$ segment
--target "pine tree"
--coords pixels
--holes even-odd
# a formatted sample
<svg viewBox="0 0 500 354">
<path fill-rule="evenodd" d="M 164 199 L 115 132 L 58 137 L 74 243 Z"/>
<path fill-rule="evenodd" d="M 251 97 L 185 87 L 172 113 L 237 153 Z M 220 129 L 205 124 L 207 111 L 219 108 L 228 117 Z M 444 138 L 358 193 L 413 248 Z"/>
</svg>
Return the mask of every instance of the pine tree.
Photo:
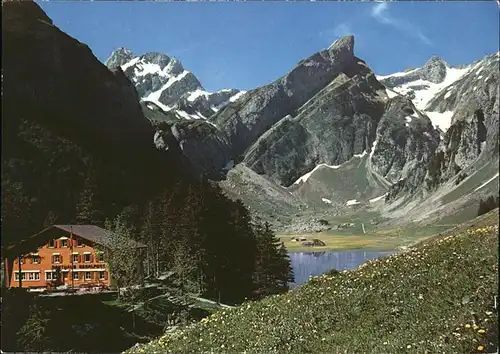
<svg viewBox="0 0 500 354">
<path fill-rule="evenodd" d="M 156 209 L 158 224 L 158 234 L 154 236 L 154 249 L 156 253 L 155 259 L 158 272 L 165 270 L 172 266 L 172 255 L 175 247 L 175 243 L 183 237 L 182 226 L 183 211 L 185 194 L 185 186 L 178 182 L 173 188 L 164 191 L 160 197 Z"/>
<path fill-rule="evenodd" d="M 120 290 L 127 287 L 127 293 L 131 295 L 127 299 L 133 302 L 141 294 L 141 288 L 136 291 L 130 287 L 137 285 L 142 285 L 139 269 L 140 265 L 140 254 L 141 250 L 128 247 L 119 247 L 129 240 L 134 238 L 131 227 L 124 222 L 124 216 L 120 214 L 113 221 L 107 220 L 104 227 L 108 230 L 108 235 L 111 241 L 111 248 L 103 250 L 105 261 L 109 268 L 111 279 L 115 281 L 118 289 L 118 299 L 120 299 Z"/>
<path fill-rule="evenodd" d="M 189 245 L 187 242 L 178 242 L 175 247 L 173 255 L 172 266 L 172 271 L 174 271 L 176 275 L 176 279 L 178 280 L 178 285 L 183 293 L 187 291 L 199 291 L 199 289 L 196 289 L 196 279 L 195 274 L 197 267 L 196 260 L 193 255 Z"/>
<path fill-rule="evenodd" d="M 158 242 L 154 242 L 159 240 L 159 226 L 157 222 L 156 215 L 155 205 L 153 202 L 149 202 L 146 208 L 143 219 L 143 223 L 141 227 L 140 236 L 140 241 L 147 245 L 145 265 L 146 276 L 151 276 L 158 277 L 159 273 L 158 265 L 159 261 L 158 251 Z"/>
<path fill-rule="evenodd" d="M 479 216 L 487 213 L 492 210 L 493 210 L 499 206 L 499 201 L 497 196 L 496 200 L 495 197 L 491 195 L 484 201 L 481 199 L 479 203 L 479 206 L 477 215 Z"/>
<path fill-rule="evenodd" d="M 30 307 L 30 313 L 25 323 L 17 333 L 18 341 L 19 346 L 24 350 L 30 352 L 46 352 L 51 351 L 50 335 L 48 333 L 48 328 L 50 320 L 50 312 L 42 307 L 36 300 Z"/>
<path fill-rule="evenodd" d="M 486 201 L 487 211 L 488 212 L 494 209 L 495 209 L 496 205 L 495 196 L 494 198 L 491 194 L 487 199 Z"/>
<path fill-rule="evenodd" d="M 281 293 L 287 291 L 289 287 L 289 282 L 293 281 L 293 274 L 288 255 L 284 246 L 275 235 L 267 222 L 263 225 L 256 223 L 255 228 L 257 247 L 257 253 L 254 276 L 255 296 L 258 298 L 277 293 Z"/>
<path fill-rule="evenodd" d="M 95 174 L 91 168 L 90 168 L 82 190 L 80 193 L 76 206 L 76 220 L 78 224 L 83 224 L 102 225 L 103 221 L 103 213 L 99 210 L 99 206 L 96 198 L 96 194 L 97 186 L 96 181 Z"/>
<path fill-rule="evenodd" d="M 487 212 L 486 209 L 487 208 L 485 202 L 481 199 L 479 202 L 479 206 L 477 214 L 479 216 L 485 214 Z"/>
<path fill-rule="evenodd" d="M 229 245 L 231 249 L 229 253 L 231 268 L 233 271 L 233 276 L 238 285 L 231 288 L 231 295 L 234 301 L 240 302 L 247 298 L 251 297 L 253 289 L 252 277 L 255 267 L 255 259 L 257 252 L 255 235 L 253 231 L 250 214 L 241 201 L 242 200 L 230 201 L 228 205 L 230 215 L 228 219 L 232 231 L 231 240 L 229 240 Z"/>
<path fill-rule="evenodd" d="M 199 291 L 209 290 L 210 278 L 210 247 L 208 240 L 209 229 L 203 226 L 203 217 L 202 213 L 204 200 L 205 197 L 199 184 L 194 184 L 187 189 L 185 197 L 182 202 L 182 207 L 178 209 L 181 211 L 173 224 L 177 225 L 177 230 L 172 230 L 175 242 L 174 246 L 174 253 L 177 253 L 179 249 L 189 249 L 189 257 L 193 265 L 192 269 L 187 273 L 190 276 L 185 280 L 191 283 L 196 283 Z"/>
</svg>

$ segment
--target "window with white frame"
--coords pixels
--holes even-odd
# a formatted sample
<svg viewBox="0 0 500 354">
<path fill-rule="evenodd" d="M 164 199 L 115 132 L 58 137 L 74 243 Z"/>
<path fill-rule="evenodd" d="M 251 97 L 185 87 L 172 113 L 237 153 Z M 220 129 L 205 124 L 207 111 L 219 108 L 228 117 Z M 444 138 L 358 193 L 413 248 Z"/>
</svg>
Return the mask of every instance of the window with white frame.
<svg viewBox="0 0 500 354">
<path fill-rule="evenodd" d="M 48 280 L 56 280 L 56 272 L 52 271 L 48 271 L 46 272 L 45 273 L 45 279 Z"/>
<path fill-rule="evenodd" d="M 15 273 L 14 277 L 15 281 L 19 281 L 19 272 L 15 272 Z M 22 273 L 21 274 L 21 278 L 23 281 L 26 280 L 26 273 L 24 272 Z"/>
<path fill-rule="evenodd" d="M 32 263 L 35 264 L 39 264 L 40 262 L 40 257 L 37 255 L 33 255 L 32 258 Z"/>
<path fill-rule="evenodd" d="M 79 256 L 77 252 L 76 254 L 72 254 L 72 262 L 74 263 L 78 263 Z"/>
<path fill-rule="evenodd" d="M 100 280 L 104 280 L 105 278 L 105 271 L 100 271 L 99 274 L 99 278 Z"/>
<path fill-rule="evenodd" d="M 84 256 L 84 261 L 87 263 L 91 262 L 91 254 L 89 253 L 85 253 Z"/>
<path fill-rule="evenodd" d="M 92 280 L 92 273 L 90 272 L 85 272 L 85 280 Z"/>
<path fill-rule="evenodd" d="M 29 271 L 25 271 L 27 272 L 22 272 L 22 274 L 21 279 L 24 281 L 35 281 L 40 280 L 40 273 L 36 271 L 31 272 Z M 16 272 L 14 278 L 17 281 L 19 281 L 19 272 Z"/>
<path fill-rule="evenodd" d="M 52 256 L 53 262 L 54 263 L 61 263 L 61 256 L 59 254 L 55 254 Z"/>
<path fill-rule="evenodd" d="M 67 244 L 67 240 L 65 239 L 64 239 L 60 241 L 61 248 L 66 248 L 68 243 Z"/>
<path fill-rule="evenodd" d="M 55 241 L 56 240 L 52 239 L 50 241 L 49 239 L 48 246 L 50 248 L 55 248 Z"/>
<path fill-rule="evenodd" d="M 79 279 L 79 275 L 78 272 L 72 272 L 72 278 L 73 280 L 77 280 Z"/>
</svg>

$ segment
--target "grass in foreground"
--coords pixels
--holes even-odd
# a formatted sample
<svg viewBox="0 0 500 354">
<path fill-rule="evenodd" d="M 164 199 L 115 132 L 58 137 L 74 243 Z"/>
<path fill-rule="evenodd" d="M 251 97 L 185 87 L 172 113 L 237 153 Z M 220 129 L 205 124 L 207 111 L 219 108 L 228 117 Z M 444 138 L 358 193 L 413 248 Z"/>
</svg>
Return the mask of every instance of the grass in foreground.
<svg viewBox="0 0 500 354">
<path fill-rule="evenodd" d="M 494 296 L 498 294 L 497 288 L 498 258 L 498 209 L 482 217 L 473 227 L 459 227 L 411 248 L 407 252 L 368 262 L 355 270 L 312 278 L 308 283 L 284 295 L 270 297 L 258 302 L 249 302 L 237 309 L 220 311 L 196 324 L 166 335 L 148 344 L 133 348 L 128 352 L 218 353 L 454 353 L 496 352 L 498 318 L 494 306 Z"/>
</svg>

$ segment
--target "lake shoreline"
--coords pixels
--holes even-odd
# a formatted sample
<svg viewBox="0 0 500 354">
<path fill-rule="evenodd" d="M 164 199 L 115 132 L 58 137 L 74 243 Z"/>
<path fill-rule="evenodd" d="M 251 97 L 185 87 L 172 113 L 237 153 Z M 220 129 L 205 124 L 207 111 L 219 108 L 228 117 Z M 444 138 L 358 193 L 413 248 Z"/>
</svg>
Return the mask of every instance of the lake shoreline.
<svg viewBox="0 0 500 354">
<path fill-rule="evenodd" d="M 397 251 L 393 250 L 382 251 L 376 250 L 353 249 L 349 250 L 339 250 L 319 252 L 299 252 L 289 253 L 291 264 L 294 274 L 294 281 L 290 284 L 292 289 L 308 281 L 311 276 L 319 276 L 333 269 L 338 271 L 351 270 L 356 268 L 370 260 L 383 257 L 397 253 Z"/>
<path fill-rule="evenodd" d="M 353 251 L 376 252 L 391 252 L 396 250 L 393 248 L 376 248 L 372 247 L 366 248 L 359 248 L 349 247 L 344 247 L 337 248 L 333 247 L 307 247 L 299 248 L 287 249 L 288 254 L 301 253 L 310 253 L 333 252 L 338 251 L 340 252 Z"/>
</svg>

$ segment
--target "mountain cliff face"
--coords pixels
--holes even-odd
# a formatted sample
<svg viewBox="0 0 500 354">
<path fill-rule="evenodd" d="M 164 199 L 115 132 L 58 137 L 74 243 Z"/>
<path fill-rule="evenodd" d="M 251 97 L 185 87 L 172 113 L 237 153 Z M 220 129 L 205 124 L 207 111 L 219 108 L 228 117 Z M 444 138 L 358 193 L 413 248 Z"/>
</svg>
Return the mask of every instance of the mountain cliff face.
<svg viewBox="0 0 500 354">
<path fill-rule="evenodd" d="M 362 61 L 358 61 L 356 70 L 352 66 L 348 73 L 351 77 L 341 71 L 329 84 L 296 111 L 295 118 L 289 115 L 276 123 L 251 146 L 245 154 L 244 162 L 258 173 L 266 175 L 278 183 L 284 185 L 290 185 L 302 175 L 313 169 L 319 163 L 325 163 L 331 165 L 339 165 L 347 161 L 354 155 L 370 149 L 375 138 L 375 131 L 379 120 L 383 112 L 384 104 L 383 87 L 378 84 L 373 75 Z"/>
<path fill-rule="evenodd" d="M 210 119 L 226 133 L 231 144 L 233 156 L 242 155 L 244 164 L 256 172 L 283 186 L 288 186 L 320 164 L 339 166 L 348 161 L 354 156 L 370 152 L 370 169 L 387 183 L 394 183 L 411 170 L 413 166 L 425 166 L 439 143 L 439 134 L 426 115 L 418 111 L 409 99 L 398 96 L 389 99 L 384 86 L 380 84 L 365 62 L 354 56 L 354 37 L 348 36 L 337 41 L 329 48 L 303 61 L 288 74 L 271 84 L 249 92 L 237 103 L 229 105 Z"/>
<path fill-rule="evenodd" d="M 388 199 L 392 199 L 405 193 L 414 194 L 424 186 L 426 192 L 431 192 L 453 178 L 458 176 L 457 185 L 463 180 L 485 164 L 493 160 L 498 160 L 499 100 L 499 61 L 498 54 L 492 54 L 477 62 L 461 68 L 461 73 L 454 78 L 448 85 L 443 85 L 428 100 L 425 108 L 429 116 L 434 117 L 446 116 L 450 123 L 428 165 L 424 177 L 418 172 L 419 178 L 415 180 L 404 180 L 394 186 L 389 194 Z"/>
<path fill-rule="evenodd" d="M 415 178 L 425 174 L 425 169 L 440 141 L 439 132 L 433 127 L 429 117 L 417 110 L 410 99 L 400 96 L 389 99 L 386 105 L 384 114 L 381 119 L 377 128 L 377 139 L 374 144 L 372 159 L 373 169 L 391 183 L 396 183 L 399 179 Z"/>
<path fill-rule="evenodd" d="M 248 92 L 237 102 L 227 106 L 210 119 L 226 133 L 232 146 L 234 156 L 242 155 L 258 138 L 280 120 L 288 115 L 295 116 L 299 108 L 331 82 L 335 78 L 342 73 L 350 77 L 355 75 L 359 60 L 353 56 L 354 36 L 341 38 L 329 48 L 318 53 L 305 60 L 301 61 L 291 72 L 272 83 Z"/>
</svg>

